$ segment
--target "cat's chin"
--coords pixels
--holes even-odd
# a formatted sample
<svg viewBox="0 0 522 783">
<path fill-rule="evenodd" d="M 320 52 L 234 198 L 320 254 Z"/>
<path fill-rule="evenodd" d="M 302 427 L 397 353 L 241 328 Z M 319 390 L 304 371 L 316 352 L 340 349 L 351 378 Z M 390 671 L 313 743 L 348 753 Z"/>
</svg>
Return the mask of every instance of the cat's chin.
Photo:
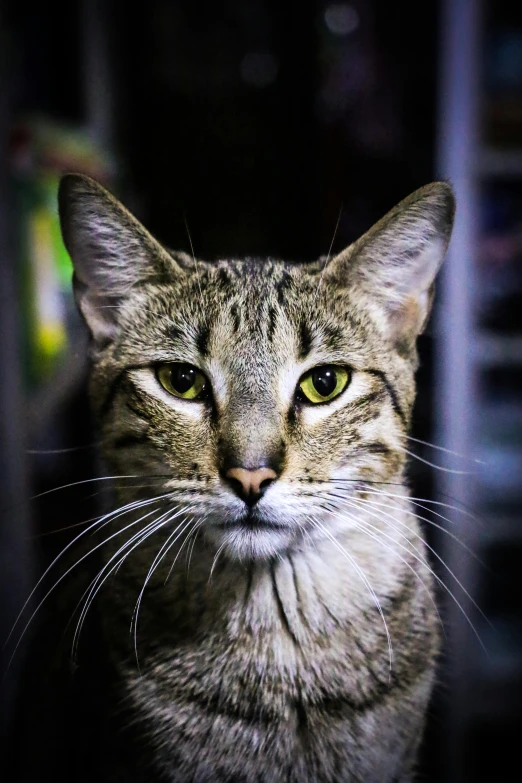
<svg viewBox="0 0 522 783">
<path fill-rule="evenodd" d="M 257 515 L 249 513 L 232 521 L 211 523 L 207 527 L 205 533 L 207 539 L 225 555 L 234 560 L 265 560 L 273 558 L 292 547 L 296 540 L 295 531 L 289 526 L 276 523 Z"/>
</svg>

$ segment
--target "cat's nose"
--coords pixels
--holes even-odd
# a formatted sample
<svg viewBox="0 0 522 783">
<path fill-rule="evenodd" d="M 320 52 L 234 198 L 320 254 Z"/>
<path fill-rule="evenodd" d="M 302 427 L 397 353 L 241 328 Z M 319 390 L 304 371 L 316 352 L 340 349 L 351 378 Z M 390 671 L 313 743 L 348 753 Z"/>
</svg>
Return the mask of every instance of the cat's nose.
<svg viewBox="0 0 522 783">
<path fill-rule="evenodd" d="M 277 479 L 277 475 L 275 471 L 267 467 L 261 467 L 251 470 L 240 467 L 236 467 L 226 470 L 225 477 L 227 482 L 238 496 L 252 508 L 258 502 L 270 484 Z"/>
</svg>

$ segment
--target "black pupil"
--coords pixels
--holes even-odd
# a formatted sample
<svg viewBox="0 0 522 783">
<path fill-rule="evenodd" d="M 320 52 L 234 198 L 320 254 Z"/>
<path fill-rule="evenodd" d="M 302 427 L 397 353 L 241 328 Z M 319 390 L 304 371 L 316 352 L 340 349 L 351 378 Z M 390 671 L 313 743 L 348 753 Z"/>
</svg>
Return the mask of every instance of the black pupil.
<svg viewBox="0 0 522 783">
<path fill-rule="evenodd" d="M 196 370 L 189 365 L 183 363 L 172 368 L 171 373 L 171 379 L 172 385 L 176 391 L 182 394 L 190 390 L 194 385 L 196 378 Z"/>
<path fill-rule="evenodd" d="M 321 396 L 326 397 L 333 393 L 337 384 L 337 379 L 335 370 L 329 366 L 324 368 L 319 368 L 312 373 L 312 381 L 315 389 Z"/>
<path fill-rule="evenodd" d="M 320 369 L 316 370 L 312 373 L 312 382 L 317 393 L 321 395 L 321 397 L 327 397 L 334 391 L 337 384 L 337 377 L 333 368 L 334 367 L 321 367 Z"/>
</svg>

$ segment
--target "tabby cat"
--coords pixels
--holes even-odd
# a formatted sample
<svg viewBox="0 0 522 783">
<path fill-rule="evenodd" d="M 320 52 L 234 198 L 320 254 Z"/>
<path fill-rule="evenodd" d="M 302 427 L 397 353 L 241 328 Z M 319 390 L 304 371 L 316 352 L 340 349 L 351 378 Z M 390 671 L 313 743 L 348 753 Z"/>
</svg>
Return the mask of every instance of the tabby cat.
<svg viewBox="0 0 522 783">
<path fill-rule="evenodd" d="M 62 179 L 59 200 L 63 237 L 75 265 L 75 298 L 91 333 L 91 396 L 109 476 L 122 477 L 116 489 L 118 510 L 101 519 L 103 566 L 83 600 L 75 642 L 93 598 L 103 619 L 101 648 L 113 667 L 112 699 L 120 743 L 95 780 L 231 783 L 405 782 L 413 780 L 416 756 L 434 676 L 439 625 L 430 570 L 405 479 L 405 445 L 415 391 L 416 341 L 429 315 L 434 279 L 446 252 L 454 216 L 454 198 L 448 184 L 436 182 L 414 192 L 339 256 L 301 264 L 250 258 L 209 263 L 161 246 L 113 196 L 86 176 L 71 174 Z"/>
</svg>

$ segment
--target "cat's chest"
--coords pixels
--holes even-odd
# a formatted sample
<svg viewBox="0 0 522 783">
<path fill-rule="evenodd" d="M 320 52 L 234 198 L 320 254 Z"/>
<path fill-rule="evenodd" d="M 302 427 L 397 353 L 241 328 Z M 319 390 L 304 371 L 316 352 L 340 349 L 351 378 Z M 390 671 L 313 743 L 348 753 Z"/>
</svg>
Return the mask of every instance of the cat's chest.
<svg viewBox="0 0 522 783">
<path fill-rule="evenodd" d="M 327 715 L 340 709 L 359 710 L 370 702 L 377 691 L 382 692 L 391 686 L 387 640 L 377 610 L 368 609 L 368 628 L 356 628 L 350 620 L 339 621 L 332 613 L 284 598 L 272 589 L 252 597 L 228 617 L 217 618 L 209 627 L 203 620 L 200 632 L 181 634 L 176 643 L 159 646 L 141 661 L 140 675 L 132 666 L 126 673 L 127 685 L 140 711 L 168 731 L 180 722 L 204 722 L 217 716 L 230 723 L 246 723 L 250 725 L 279 725 L 281 730 L 294 732 L 306 715 Z"/>
<path fill-rule="evenodd" d="M 367 600 L 362 608 L 333 592 L 328 595 L 323 594 L 305 571 L 291 562 L 249 574 L 242 582 L 223 589 L 221 602 L 202 605 L 186 605 L 183 610 L 183 622 L 174 618 L 172 625 L 174 632 L 161 640 L 160 632 L 155 633 L 156 643 L 143 657 L 140 676 L 136 680 L 130 672 L 129 679 L 143 690 L 142 700 L 150 705 L 152 701 L 165 705 L 176 703 L 190 704 L 196 709 L 211 709 L 239 716 L 288 719 L 300 705 L 316 705 L 336 694 L 355 704 L 365 701 L 374 684 L 389 681 L 389 655 L 387 635 L 377 607 Z"/>
<path fill-rule="evenodd" d="M 141 677 L 128 679 L 127 685 L 139 722 L 144 728 L 153 765 L 164 773 L 166 781 L 236 781 L 268 783 L 310 783 L 320 781 L 393 780 L 387 775 L 396 769 L 404 752 L 404 736 L 412 731 L 396 719 L 398 694 L 404 699 L 403 683 L 384 675 L 382 680 L 362 654 L 357 660 L 352 657 L 353 648 L 347 643 L 343 660 L 336 650 L 340 640 L 331 640 L 333 651 L 314 662 L 298 649 L 282 658 L 275 639 L 272 651 L 259 641 L 254 652 L 216 644 L 213 654 L 200 658 L 196 651 L 188 649 L 170 656 Z M 374 740 L 376 730 L 384 753 L 375 759 L 368 751 L 369 742 Z"/>
<path fill-rule="evenodd" d="M 289 566 L 253 575 L 229 589 L 223 586 L 219 602 L 204 606 L 194 603 L 183 608 L 183 623 L 171 619 L 171 633 L 140 656 L 141 674 L 131 662 L 122 670 L 126 700 L 133 712 L 133 721 L 143 726 L 156 764 L 165 770 L 165 780 L 238 781 L 324 781 L 360 779 L 344 776 L 344 769 L 366 764 L 365 746 L 376 730 L 392 748 L 401 744 L 389 734 L 403 729 L 392 717 L 398 693 L 401 699 L 426 666 L 425 652 L 414 662 L 397 654 L 390 673 L 388 640 L 378 609 L 370 599 L 359 605 L 354 592 L 350 599 L 313 581 L 311 572 Z M 387 618 L 396 643 L 406 627 L 402 621 L 395 626 Z M 367 779 L 388 780 L 376 768 Z"/>
</svg>

